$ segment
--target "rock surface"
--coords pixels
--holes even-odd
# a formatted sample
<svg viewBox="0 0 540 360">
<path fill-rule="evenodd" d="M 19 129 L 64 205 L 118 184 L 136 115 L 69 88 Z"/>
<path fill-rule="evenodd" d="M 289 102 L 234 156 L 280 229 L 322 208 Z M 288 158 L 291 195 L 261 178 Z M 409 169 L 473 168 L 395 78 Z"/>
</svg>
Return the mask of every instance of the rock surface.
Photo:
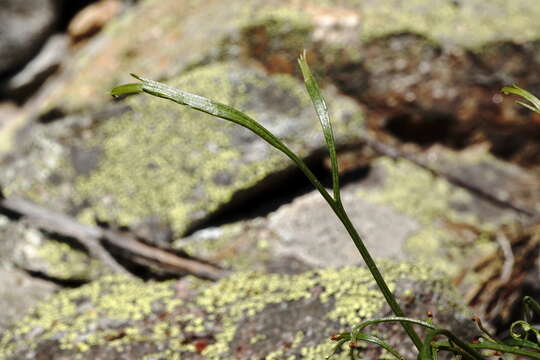
<svg viewBox="0 0 540 360">
<path fill-rule="evenodd" d="M 0 214 L 0 285 L 13 286 L 21 276 L 30 284 L 32 273 L 56 285 L 19 287 L 26 300 L 12 306 L 14 297 L 0 294 L 0 303 L 10 307 L 9 317 L 0 318 L 0 328 L 14 322 L 0 337 L 0 359 L 99 358 L 264 358 L 323 358 L 332 346 L 325 338 L 366 317 L 389 315 L 349 237 L 319 195 L 299 180 L 301 176 L 283 157 L 246 130 L 147 95 L 113 101 L 108 94 L 111 87 L 127 81 L 131 71 L 231 105 L 256 118 L 298 152 L 322 179 L 328 176 L 319 124 L 299 77 L 296 60 L 304 47 L 328 101 L 339 147 L 345 206 L 375 256 L 383 259 L 383 267 L 410 316 L 422 318 L 433 309 L 437 320 L 469 338 L 465 304 L 473 304 L 481 314 L 491 314 L 502 306 L 500 322 L 510 321 L 516 296 L 537 291 L 527 271 L 538 268 L 538 230 L 540 129 L 538 117 L 513 105 L 513 99 L 499 95 L 499 87 L 514 82 L 535 92 L 540 85 L 540 29 L 529 25 L 539 18 L 540 7 L 527 1 L 359 1 L 202 1 L 147 0 L 134 6 L 77 49 L 73 58 L 63 63 L 61 75 L 51 82 L 24 114 L 18 113 L 0 129 L 0 188 L 6 196 L 21 196 L 96 226 L 120 228 L 166 250 L 183 252 L 231 271 L 232 275 L 213 284 L 192 278 L 159 283 L 110 276 L 107 269 L 74 240 L 36 230 L 11 213 Z M 411 358 L 411 348 L 397 326 L 381 330 Z M 377 141 L 392 146 L 390 153 L 367 149 L 362 135 L 369 129 Z M 62 285 L 86 284 L 76 289 L 61 291 L 17 321 L 30 306 Z M 508 272 L 507 244 L 516 256 L 512 272 Z M 381 358 L 376 349 L 367 347 L 366 357 Z M 150 269 L 129 269 L 144 279 Z M 92 22 L 77 33 L 93 32 Z M 457 294 L 449 281 L 459 285 Z"/>
<path fill-rule="evenodd" d="M 54 0 L 27 0 L 23 1 L 13 0 L 2 0 L 0 3 L 0 75 L 24 65 L 36 52 L 45 41 L 52 30 L 57 17 L 56 6 L 57 2 Z"/>
<path fill-rule="evenodd" d="M 43 280 L 37 279 L 22 271 L 14 269 L 4 268 L 3 265 L 0 269 L 0 286 L 3 290 L 0 299 L 0 305 L 3 310 L 0 314 L 0 333 L 3 333 L 10 325 L 18 320 L 32 308 L 45 298 L 50 296 L 60 288 L 53 283 Z"/>
<path fill-rule="evenodd" d="M 1 183 L 7 196 L 21 195 L 42 203 L 46 201 L 57 210 L 78 213 L 78 217 L 85 222 L 105 221 L 123 226 L 133 226 L 155 215 L 171 223 L 176 233 L 181 234 L 226 204 L 230 206 L 253 193 L 265 191 L 271 183 L 286 175 L 291 164 L 284 160 L 284 156 L 263 143 L 253 134 L 230 124 L 158 99 L 137 97 L 127 100 L 132 109 L 106 120 L 96 119 L 85 124 L 76 118 L 54 123 L 54 127 L 43 127 L 27 139 L 28 147 L 19 147 L 22 152 L 29 152 L 28 156 L 7 164 Z M 218 63 L 199 68 L 171 81 L 172 85 L 239 107 L 255 118 L 305 158 L 313 157 L 322 148 L 323 138 L 308 98 L 297 80 L 285 75 L 268 76 L 258 70 L 229 63 Z M 336 137 L 338 144 L 346 144 L 358 139 L 362 125 L 361 111 L 354 103 L 333 93 L 329 98 L 329 105 L 334 111 Z M 23 182 L 18 180 L 23 172 L 27 173 Z"/>
<path fill-rule="evenodd" d="M 331 334 L 348 328 L 362 319 L 388 314 L 382 295 L 374 288 L 374 282 L 365 268 L 347 267 L 342 269 L 313 271 L 293 276 L 239 273 L 214 285 L 205 284 L 187 279 L 177 282 L 145 284 L 121 277 L 108 277 L 75 290 L 65 291 L 44 303 L 0 338 L 0 357 L 7 359 L 32 359 L 69 357 L 77 355 L 84 358 L 115 359 L 167 359 L 180 357 L 187 359 L 250 359 L 254 357 L 269 359 L 320 359 L 330 354 L 333 343 L 327 339 Z M 475 333 L 467 316 L 447 282 L 427 270 L 408 264 L 386 263 L 384 267 L 386 275 L 414 316 L 424 317 L 427 311 L 434 311 L 436 321 L 444 321 L 447 326 L 469 338 Z M 407 357 L 411 357 L 410 346 L 397 325 L 372 330 L 379 331 Z M 364 353 L 378 358 L 381 350 L 368 346 Z M 344 350 L 336 359 L 345 359 L 349 357 Z"/>
<path fill-rule="evenodd" d="M 487 240 L 492 233 L 504 225 L 526 220 L 526 216 L 510 207 L 505 207 L 495 204 L 449 182 L 406 160 L 396 161 L 382 157 L 373 162 L 366 177 L 343 187 L 342 198 L 346 209 L 369 249 L 376 258 L 426 261 L 454 278 L 463 273 L 469 274 L 464 282 L 477 283 L 471 267 L 475 259 L 496 251 L 498 246 Z M 258 267 L 271 271 L 285 265 L 276 266 L 275 259 L 294 259 L 298 268 L 336 267 L 363 263 L 357 250 L 342 224 L 337 219 L 319 193 L 314 191 L 298 198 L 265 217 L 199 231 L 187 238 L 179 239 L 174 243 L 175 247 L 225 266 L 245 270 Z"/>
<path fill-rule="evenodd" d="M 0 84 L 0 90 L 2 94 L 16 99 L 24 99 L 34 92 L 36 88 L 40 86 L 46 78 L 56 71 L 68 53 L 68 38 L 64 35 L 54 35 L 49 38 L 40 50 L 38 54 L 30 61 L 18 72 L 7 80 L 4 84 Z"/>
</svg>

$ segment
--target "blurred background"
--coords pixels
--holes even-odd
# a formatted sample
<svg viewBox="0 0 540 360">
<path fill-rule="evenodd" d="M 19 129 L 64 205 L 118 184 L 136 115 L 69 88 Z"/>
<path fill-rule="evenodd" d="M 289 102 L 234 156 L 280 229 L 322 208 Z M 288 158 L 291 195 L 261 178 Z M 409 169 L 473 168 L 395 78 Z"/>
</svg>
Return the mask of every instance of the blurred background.
<svg viewBox="0 0 540 360">
<path fill-rule="evenodd" d="M 5 199 L 24 198 L 87 226 L 120 230 L 155 248 L 199 258 L 218 267 L 235 270 L 261 267 L 265 270 L 292 273 L 307 269 L 360 263 L 356 251 L 339 225 L 317 209 L 326 207 L 287 160 L 248 133 L 201 115 L 140 96 L 113 100 L 108 93 L 116 85 L 132 81 L 131 72 L 228 103 L 248 113 L 290 144 L 329 185 L 329 164 L 315 116 L 303 87 L 297 59 L 303 50 L 326 95 L 336 132 L 346 205 L 377 258 L 425 261 L 448 275 L 467 303 L 500 333 L 519 315 L 519 300 L 525 295 L 540 297 L 540 116 L 515 103 L 515 98 L 501 94 L 501 87 L 516 84 L 540 96 L 540 5 L 534 0 L 267 0 L 99 0 L 0 0 L 0 185 Z M 70 233 L 20 221 L 29 214 L 4 202 L 0 209 L 0 289 L 12 288 L 15 294 L 0 293 L 0 300 L 11 310 L 0 316 L 0 328 L 12 322 L 44 295 L 92 281 L 110 270 Z M 186 272 L 132 258 L 121 245 L 104 246 L 127 271 L 146 280 L 183 276 Z M 260 251 L 269 254 L 263 261 L 256 256 Z"/>
</svg>

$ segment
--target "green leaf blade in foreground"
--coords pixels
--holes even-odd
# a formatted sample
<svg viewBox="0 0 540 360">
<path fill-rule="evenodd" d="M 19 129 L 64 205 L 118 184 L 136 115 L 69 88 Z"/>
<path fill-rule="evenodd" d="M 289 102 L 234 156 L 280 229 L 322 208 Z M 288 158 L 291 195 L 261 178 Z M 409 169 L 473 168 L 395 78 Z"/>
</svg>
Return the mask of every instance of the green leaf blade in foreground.
<svg viewBox="0 0 540 360">
<path fill-rule="evenodd" d="M 531 103 L 529 104 L 525 103 L 517 100 L 517 103 L 539 114 L 540 114 L 540 100 L 536 96 L 525 90 L 521 88 L 516 85 L 511 86 L 513 87 L 505 87 L 501 90 L 505 95 L 511 94 L 519 96 L 525 99 Z"/>
<path fill-rule="evenodd" d="M 312 73 L 306 60 L 305 50 L 298 60 L 304 79 L 305 85 L 312 101 L 322 127 L 323 132 L 329 153 L 331 163 L 334 198 L 335 201 L 340 202 L 339 172 L 336 151 L 335 143 L 332 126 L 330 120 L 326 103 L 321 93 L 319 86 Z"/>
</svg>

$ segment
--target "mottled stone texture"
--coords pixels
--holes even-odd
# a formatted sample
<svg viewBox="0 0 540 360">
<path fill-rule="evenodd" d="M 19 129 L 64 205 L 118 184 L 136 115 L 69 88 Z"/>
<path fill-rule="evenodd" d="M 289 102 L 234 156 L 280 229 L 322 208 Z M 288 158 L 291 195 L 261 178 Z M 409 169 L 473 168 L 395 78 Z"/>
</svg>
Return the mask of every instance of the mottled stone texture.
<svg viewBox="0 0 540 360">
<path fill-rule="evenodd" d="M 169 359 L 173 358 L 194 359 L 250 359 L 255 356 L 267 359 L 320 359 L 330 354 L 333 343 L 327 338 L 333 333 L 344 330 L 364 319 L 389 314 L 383 300 L 366 268 L 346 267 L 338 270 L 323 270 L 307 272 L 297 275 L 268 275 L 240 272 L 214 285 L 187 279 L 178 282 L 150 283 L 146 284 L 121 277 L 107 277 L 75 290 L 65 291 L 42 304 L 0 338 L 0 357 L 4 359 L 22 359 L 70 357 L 110 359 Z M 470 321 L 447 282 L 425 268 L 403 263 L 387 262 L 383 268 L 386 276 L 411 315 L 421 317 L 428 311 L 435 312 L 435 321 L 443 321 L 449 327 L 468 337 L 474 333 Z M 411 347 L 398 324 L 372 329 L 380 333 L 406 356 L 412 356 Z M 362 354 L 376 357 L 381 356 L 380 349 L 368 345 Z M 335 358 L 347 359 L 345 351 Z"/>
<path fill-rule="evenodd" d="M 192 278 L 160 283 L 108 276 L 106 269 L 74 241 L 31 229 L 14 216 L 0 217 L 0 287 L 31 282 L 27 274 L 13 271 L 14 265 L 59 283 L 89 283 L 76 289 L 64 290 L 44 301 L 0 335 L 0 359 L 47 359 L 52 358 L 137 359 L 322 359 L 333 345 L 326 338 L 333 332 L 346 330 L 362 319 L 390 314 L 352 243 L 321 197 L 300 183 L 290 161 L 245 129 L 145 94 L 114 101 L 109 95 L 110 87 L 130 81 L 130 71 L 208 97 L 243 110 L 276 134 L 325 178 L 324 141 L 310 101 L 301 82 L 296 61 L 303 48 L 325 92 L 342 162 L 344 149 L 352 165 L 343 173 L 345 207 L 375 256 L 383 259 L 383 270 L 409 316 L 423 318 L 426 311 L 435 311 L 435 320 L 470 339 L 464 303 L 490 279 L 500 279 L 499 269 L 490 270 L 487 278 L 480 273 L 482 259 L 495 259 L 488 264 L 504 264 L 497 237 L 509 233 L 502 230 L 531 221 L 539 211 L 538 166 L 540 127 L 538 117 L 515 106 L 512 98 L 499 95 L 500 87 L 514 82 L 535 92 L 540 89 L 540 6 L 527 0 L 437 0 L 298 0 L 231 0 L 145 0 L 111 22 L 62 66 L 62 74 L 41 94 L 40 101 L 0 130 L 0 183 L 5 196 L 22 196 L 88 223 L 123 227 L 161 246 L 165 244 L 233 271 L 231 276 L 213 284 Z M 17 288 L 24 300 L 13 306 L 13 296 L 0 294 L 0 303 L 9 307 L 9 321 L 20 318 L 27 309 L 56 288 L 31 285 Z M 417 160 L 395 159 L 365 149 L 361 136 L 368 129 L 383 142 L 394 145 Z M 415 356 L 398 324 L 377 330 L 409 358 Z M 367 358 L 383 358 L 379 350 L 368 346 L 363 352 Z M 517 258 L 515 270 L 530 265 Z M 457 296 L 449 278 L 461 286 Z M 2 317 L 0 326 L 7 327 L 7 317 Z M 521 294 L 517 275 L 515 292 Z M 487 290 L 481 297 L 490 301 Z"/>
<path fill-rule="evenodd" d="M 52 0 L 27 0 L 23 1 L 13 0 L 2 0 L 0 3 L 0 76 L 4 73 L 22 66 L 33 56 L 44 42 L 53 29 L 57 17 L 56 6 L 58 1 Z"/>
</svg>

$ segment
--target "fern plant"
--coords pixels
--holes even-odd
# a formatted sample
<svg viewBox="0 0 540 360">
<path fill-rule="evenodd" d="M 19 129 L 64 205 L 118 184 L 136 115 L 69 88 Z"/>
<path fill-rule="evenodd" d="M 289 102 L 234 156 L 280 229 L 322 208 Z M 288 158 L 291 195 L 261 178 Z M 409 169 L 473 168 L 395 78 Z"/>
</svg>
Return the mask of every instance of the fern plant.
<svg viewBox="0 0 540 360">
<path fill-rule="evenodd" d="M 428 321 L 407 318 L 389 288 L 358 232 L 352 223 L 341 201 L 338 166 L 334 136 L 327 107 L 318 84 L 310 70 L 304 53 L 298 60 L 306 87 L 321 125 L 330 158 L 332 178 L 332 194 L 330 194 L 308 167 L 303 160 L 261 124 L 235 108 L 219 103 L 207 98 L 180 90 L 161 83 L 132 74 L 139 82 L 122 85 L 112 89 L 111 94 L 115 97 L 128 94 L 145 93 L 166 99 L 191 108 L 237 124 L 250 130 L 272 146 L 283 153 L 296 164 L 322 196 L 346 229 L 372 275 L 385 299 L 394 314 L 393 317 L 369 320 L 357 325 L 350 331 L 335 335 L 331 339 L 337 342 L 333 353 L 339 352 L 345 343 L 349 343 L 350 356 L 355 357 L 356 345 L 359 341 L 371 342 L 380 346 L 397 359 L 405 359 L 402 355 L 381 338 L 364 331 L 370 325 L 386 322 L 399 322 L 418 350 L 418 360 L 437 359 L 438 352 L 450 352 L 461 358 L 478 360 L 484 359 L 481 350 L 491 350 L 525 356 L 540 360 L 540 333 L 530 325 L 526 316 L 523 321 L 514 323 L 510 332 L 512 336 L 509 341 L 501 341 L 492 336 L 484 329 L 479 320 L 475 320 L 484 334 L 479 342 L 473 344 L 463 341 L 451 332 Z M 540 101 L 524 90 L 514 87 L 503 91 L 524 96 L 533 105 L 523 104 L 534 111 L 540 112 Z M 540 315 L 540 305 L 530 298 L 524 298 L 525 316 L 533 312 Z M 420 326 L 428 329 L 423 340 L 412 326 Z M 446 341 L 437 341 L 438 337 L 446 337 Z"/>
</svg>

